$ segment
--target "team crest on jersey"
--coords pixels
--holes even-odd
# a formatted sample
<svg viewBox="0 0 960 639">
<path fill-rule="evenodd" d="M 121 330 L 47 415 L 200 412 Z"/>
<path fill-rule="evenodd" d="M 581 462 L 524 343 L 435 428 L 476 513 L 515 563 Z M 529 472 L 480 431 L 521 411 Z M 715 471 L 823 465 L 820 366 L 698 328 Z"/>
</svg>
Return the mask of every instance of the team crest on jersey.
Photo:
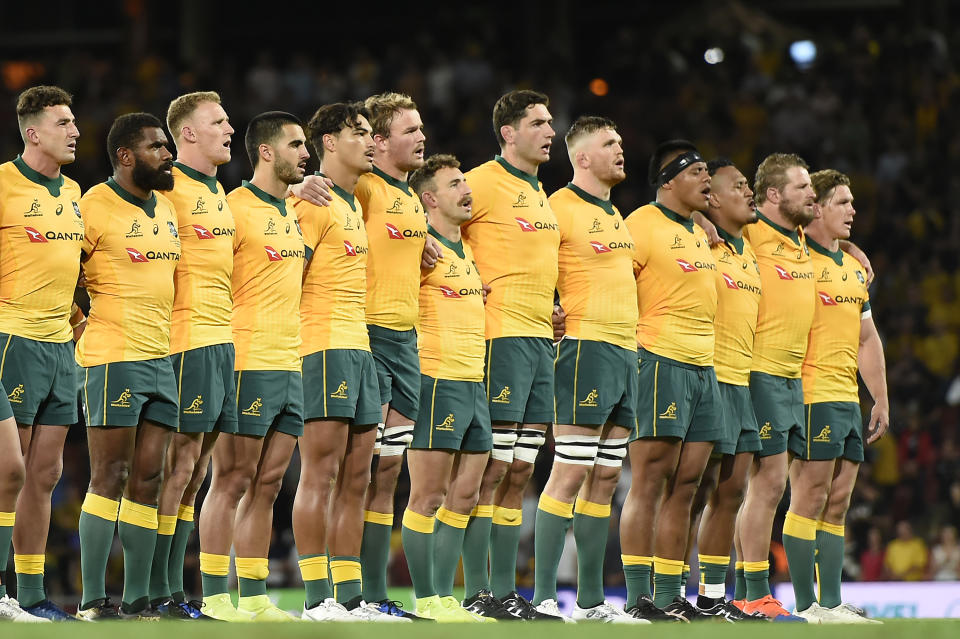
<svg viewBox="0 0 960 639">
<path fill-rule="evenodd" d="M 392 214 L 402 214 L 403 210 L 400 198 L 398 196 L 393 203 L 390 208 L 386 209 L 385 213 Z"/>
<path fill-rule="evenodd" d="M 167 223 L 168 229 L 172 237 L 177 238 L 179 237 L 178 232 L 176 227 L 173 223 L 172 221 L 167 221 Z"/>
<path fill-rule="evenodd" d="M 343 399 L 347 399 L 348 397 L 347 391 L 348 391 L 348 383 L 344 380 L 340 382 L 340 383 L 336 390 L 330 394 L 330 398 Z"/>
<path fill-rule="evenodd" d="M 676 234 L 673 241 L 672 245 L 669 247 L 672 249 L 680 249 L 685 248 L 685 246 L 682 241 L 682 240 L 678 234 Z"/>
<path fill-rule="evenodd" d="M 24 217 L 35 217 L 42 216 L 42 212 L 40 209 L 40 204 L 38 199 L 34 199 L 29 210 L 24 213 Z"/>
<path fill-rule="evenodd" d="M 454 431 L 454 425 L 455 419 L 453 414 L 449 413 L 445 419 L 439 424 L 435 424 L 435 430 L 441 431 L 445 431 L 449 432 Z"/>
<path fill-rule="evenodd" d="M 831 282 L 832 280 L 831 275 L 829 269 L 825 267 L 822 271 L 820 275 L 817 280 L 817 282 Z"/>
<path fill-rule="evenodd" d="M 510 400 L 511 390 L 509 386 L 504 386 L 498 395 L 490 400 L 490 401 L 494 403 L 509 404 Z"/>
<path fill-rule="evenodd" d="M 272 219 L 268 219 L 266 228 L 263 234 L 266 235 L 275 235 L 277 234 L 275 221 Z"/>
<path fill-rule="evenodd" d="M 592 225 L 588 232 L 589 233 L 598 233 L 603 231 L 603 229 L 599 218 L 594 218 Z"/>
<path fill-rule="evenodd" d="M 131 406 L 129 400 L 132 394 L 129 388 L 125 388 L 117 398 L 110 403 L 110 406 L 116 408 L 130 408 Z"/>
<path fill-rule="evenodd" d="M 23 402 L 22 397 L 25 391 L 24 385 L 21 383 L 10 392 L 7 397 L 10 402 L 19 404 Z"/>
<path fill-rule="evenodd" d="M 203 402 L 202 395 L 198 395 L 191 403 L 191 404 L 183 409 L 183 414 L 194 415 L 199 415 L 203 414 Z"/>
<path fill-rule="evenodd" d="M 344 230 L 355 230 L 352 220 L 349 213 L 345 214 L 346 219 L 345 223 L 343 227 Z"/>
<path fill-rule="evenodd" d="M 78 203 L 72 201 L 73 208 L 76 216 L 78 218 L 82 218 L 81 212 Z"/>
<path fill-rule="evenodd" d="M 257 397 L 250 405 L 248 408 L 241 411 L 241 415 L 260 417 L 261 415 L 260 410 L 263 404 L 262 397 Z"/>
<path fill-rule="evenodd" d="M 589 392 L 585 398 L 578 403 L 578 407 L 597 407 L 598 389 L 594 388 Z"/>
<path fill-rule="evenodd" d="M 208 212 L 205 206 L 205 202 L 202 196 L 198 198 L 198 199 L 194 209 L 191 213 L 192 215 L 203 214 L 209 213 Z M 221 205 L 222 208 L 222 202 Z"/>
<path fill-rule="evenodd" d="M 658 416 L 659 419 L 666 419 L 677 420 L 678 409 L 676 403 L 677 402 L 671 402 L 669 406 L 661 413 Z"/>
<path fill-rule="evenodd" d="M 783 254 L 784 246 L 784 242 L 780 241 L 773 252 L 772 255 L 777 256 L 782 256 Z"/>
<path fill-rule="evenodd" d="M 825 425 L 821 430 L 819 434 L 812 438 L 812 442 L 825 443 L 829 443 L 831 440 L 831 428 L 829 425 Z"/>
<path fill-rule="evenodd" d="M 731 254 L 728 250 L 724 249 L 723 253 L 717 262 L 726 263 L 731 263 Z"/>
<path fill-rule="evenodd" d="M 513 208 L 528 208 L 529 206 L 527 202 L 527 197 L 525 193 L 521 192 L 517 195 L 517 199 L 512 205 Z"/>
<path fill-rule="evenodd" d="M 447 272 L 443 277 L 457 277 L 460 275 L 457 271 L 457 266 L 455 263 L 451 263 Z"/>
<path fill-rule="evenodd" d="M 771 424 L 768 420 L 760 427 L 759 432 L 759 439 L 764 440 L 768 440 L 772 439 L 772 428 Z"/>
<path fill-rule="evenodd" d="M 130 231 L 126 235 L 125 237 L 130 238 L 142 237 L 142 234 L 140 230 L 140 224 L 138 220 L 133 220 Z"/>
</svg>

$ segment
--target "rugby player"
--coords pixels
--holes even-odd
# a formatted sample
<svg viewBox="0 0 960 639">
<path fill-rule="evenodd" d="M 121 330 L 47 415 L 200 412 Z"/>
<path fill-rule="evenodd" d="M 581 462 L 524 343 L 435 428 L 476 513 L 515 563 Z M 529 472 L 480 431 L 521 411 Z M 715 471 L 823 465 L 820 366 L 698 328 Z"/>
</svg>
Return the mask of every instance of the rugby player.
<svg viewBox="0 0 960 639">
<path fill-rule="evenodd" d="M 158 619 L 158 613 L 149 608 L 149 578 L 157 539 L 158 519 L 157 508 L 166 446 L 178 422 L 178 398 L 176 380 L 169 353 L 171 317 L 174 298 L 174 271 L 180 259 L 180 242 L 174 205 L 158 191 L 168 191 L 174 186 L 173 161 L 160 120 L 143 112 L 117 117 L 108 132 L 107 145 L 114 176 L 90 189 L 79 202 L 83 218 L 83 271 L 91 308 L 86 327 L 76 347 L 76 360 L 84 369 L 81 393 L 85 417 L 92 478 L 81 511 L 79 528 L 83 593 L 77 617 L 89 621 L 118 615 L 105 592 L 105 574 L 116 527 L 124 552 L 124 589 L 119 614 L 123 618 Z"/>
<path fill-rule="evenodd" d="M 75 619 L 46 598 L 44 586 L 45 551 L 50 521 L 51 495 L 61 475 L 64 443 L 69 426 L 77 422 L 76 379 L 71 323 L 71 307 L 80 267 L 83 226 L 79 206 L 80 186 L 61 172 L 61 166 L 74 162 L 79 131 L 71 109 L 72 97 L 57 86 L 37 86 L 21 92 L 17 102 L 17 119 L 24 145 L 22 155 L 0 166 L 0 267 L 0 340 L 6 353 L 0 365 L 0 381 L 8 393 L 2 402 L 13 410 L 20 442 L 3 450 L 18 459 L 4 464 L 23 485 L 19 493 L 6 493 L 18 502 L 1 508 L 0 523 L 0 566 L 5 566 L 12 531 L 19 603 L 29 614 L 57 621 Z"/>
</svg>

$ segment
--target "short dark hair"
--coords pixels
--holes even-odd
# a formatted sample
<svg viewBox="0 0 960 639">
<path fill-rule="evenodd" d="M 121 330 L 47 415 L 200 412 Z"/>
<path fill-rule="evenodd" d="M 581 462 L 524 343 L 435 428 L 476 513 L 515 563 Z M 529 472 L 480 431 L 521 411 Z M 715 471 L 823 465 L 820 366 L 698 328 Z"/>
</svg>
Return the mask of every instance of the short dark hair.
<svg viewBox="0 0 960 639">
<path fill-rule="evenodd" d="M 515 90 L 507 93 L 499 98 L 493 109 L 493 126 L 496 138 L 502 148 L 505 142 L 500 130 L 503 126 L 515 126 L 523 119 L 529 107 L 538 104 L 549 107 L 549 98 L 545 94 L 530 90 Z"/>
<path fill-rule="evenodd" d="M 565 136 L 565 142 L 568 148 L 574 142 L 581 137 L 594 133 L 601 130 L 610 129 L 616 131 L 617 127 L 613 120 L 600 116 L 580 116 L 571 125 Z"/>
<path fill-rule="evenodd" d="M 411 173 L 408 178 L 408 185 L 417 193 L 418 197 L 425 191 L 435 187 L 433 180 L 437 172 L 444 168 L 460 168 L 460 163 L 456 157 L 450 154 L 435 154 L 428 157 L 422 166 Z"/>
<path fill-rule="evenodd" d="M 360 116 L 368 117 L 367 111 L 362 102 L 342 102 L 321 106 L 314 114 L 306 125 L 306 135 L 319 161 L 323 159 L 324 151 L 322 139 L 324 135 L 340 133 L 344 128 L 356 126 Z"/>
<path fill-rule="evenodd" d="M 816 203 L 823 204 L 831 196 L 836 188 L 841 185 L 850 186 L 850 180 L 848 176 L 834 169 L 826 169 L 815 172 L 810 175 L 812 185 L 816 193 Z"/>
<path fill-rule="evenodd" d="M 697 147 L 692 142 L 682 139 L 672 139 L 659 144 L 650 159 L 648 170 L 648 179 L 651 184 L 658 185 L 658 177 L 661 170 L 676 156 L 688 151 L 697 151 Z"/>
<path fill-rule="evenodd" d="M 707 167 L 708 173 L 711 177 L 715 175 L 718 170 L 725 167 L 736 167 L 732 160 L 724 156 L 719 156 L 716 158 L 712 159 L 707 162 Z"/>
<path fill-rule="evenodd" d="M 107 138 L 107 149 L 111 165 L 115 170 L 118 166 L 117 151 L 121 148 L 133 149 L 143 138 L 143 130 L 149 128 L 158 128 L 163 129 L 163 125 L 159 118 L 149 113 L 137 112 L 122 115 L 115 119 L 110 128 Z"/>
<path fill-rule="evenodd" d="M 42 85 L 24 90 L 17 98 L 16 111 L 18 119 L 22 125 L 23 121 L 42 112 L 46 107 L 63 105 L 72 107 L 72 96 L 64 90 L 56 86 Z"/>
<path fill-rule="evenodd" d="M 291 113 L 280 111 L 268 111 L 255 116 L 249 123 L 246 130 L 244 143 L 252 168 L 256 170 L 259 160 L 259 145 L 264 144 L 272 144 L 280 134 L 286 124 L 302 125 L 302 121 Z"/>
</svg>

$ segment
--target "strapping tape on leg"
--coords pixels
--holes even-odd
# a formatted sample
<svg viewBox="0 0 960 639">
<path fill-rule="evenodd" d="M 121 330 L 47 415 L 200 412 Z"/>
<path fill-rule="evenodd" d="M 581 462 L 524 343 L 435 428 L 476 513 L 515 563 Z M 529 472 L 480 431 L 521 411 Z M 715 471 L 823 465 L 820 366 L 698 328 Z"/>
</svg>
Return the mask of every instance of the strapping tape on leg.
<svg viewBox="0 0 960 639">
<path fill-rule="evenodd" d="M 382 441 L 381 456 L 397 456 L 402 455 L 404 450 L 413 442 L 414 424 L 404 424 L 402 425 L 385 427 L 382 435 Z"/>
<path fill-rule="evenodd" d="M 600 435 L 560 435 L 555 437 L 555 457 L 557 462 L 578 465 L 593 466 L 598 452 Z"/>
<path fill-rule="evenodd" d="M 596 464 L 611 467 L 621 467 L 627 452 L 628 437 L 623 438 L 612 438 L 601 441 L 599 447 L 597 455 Z"/>
<path fill-rule="evenodd" d="M 514 449 L 514 455 L 516 459 L 531 464 L 535 463 L 539 450 L 545 444 L 545 433 L 534 429 L 520 429 Z"/>
<path fill-rule="evenodd" d="M 495 460 L 508 463 L 512 463 L 514 458 L 515 448 L 518 438 L 518 433 L 516 429 L 512 427 L 508 428 L 500 428 L 494 427 L 492 430 L 493 448 L 490 456 Z"/>
<path fill-rule="evenodd" d="M 382 423 L 378 423 L 377 428 L 377 434 L 374 447 L 374 454 L 381 453 L 383 433 L 385 425 Z"/>
</svg>

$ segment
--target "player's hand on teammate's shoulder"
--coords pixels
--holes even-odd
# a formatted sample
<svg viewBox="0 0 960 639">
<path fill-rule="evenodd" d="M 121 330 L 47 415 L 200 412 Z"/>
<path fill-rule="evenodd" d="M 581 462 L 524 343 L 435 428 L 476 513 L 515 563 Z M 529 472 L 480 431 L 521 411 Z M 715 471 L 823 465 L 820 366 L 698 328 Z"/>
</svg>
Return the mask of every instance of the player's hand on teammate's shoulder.
<svg viewBox="0 0 960 639">
<path fill-rule="evenodd" d="M 437 262 L 443 255 L 442 250 L 440 245 L 433 237 L 428 234 L 426 238 L 422 255 L 421 268 L 430 269 L 434 268 Z"/>
<path fill-rule="evenodd" d="M 553 311 L 551 318 L 553 327 L 554 339 L 555 344 L 561 340 L 565 333 L 565 318 L 566 316 L 564 310 L 559 305 L 555 305 Z"/>
<path fill-rule="evenodd" d="M 287 196 L 293 195 L 317 206 L 328 206 L 332 201 L 332 196 L 331 191 L 333 184 L 332 180 L 324 176 L 310 175 L 306 175 L 302 183 L 291 185 L 288 189 Z"/>
<path fill-rule="evenodd" d="M 871 263 L 865 252 L 852 242 L 845 240 L 840 240 L 840 248 L 849 254 L 861 264 L 866 272 L 867 285 L 871 284 L 875 276 Z"/>
<path fill-rule="evenodd" d="M 710 246 L 714 247 L 722 243 L 722 239 L 720 237 L 716 227 L 707 217 L 700 212 L 697 211 L 693 213 L 692 218 L 695 223 L 703 229 L 706 234 Z"/>
</svg>

